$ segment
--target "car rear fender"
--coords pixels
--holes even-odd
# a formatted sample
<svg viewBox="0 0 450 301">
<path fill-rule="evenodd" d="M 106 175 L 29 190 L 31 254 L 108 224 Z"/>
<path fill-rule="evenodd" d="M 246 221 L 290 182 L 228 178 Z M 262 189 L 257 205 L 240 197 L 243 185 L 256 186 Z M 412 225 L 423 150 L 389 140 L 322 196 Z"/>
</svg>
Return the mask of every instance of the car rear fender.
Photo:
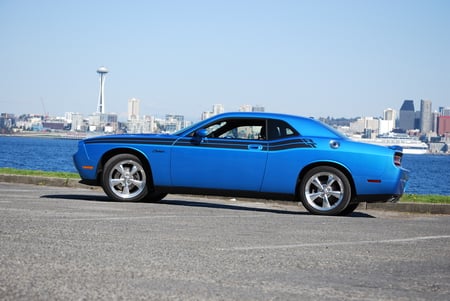
<svg viewBox="0 0 450 301">
<path fill-rule="evenodd" d="M 318 161 L 320 162 L 315 162 L 305 166 L 300 172 L 297 179 L 296 192 L 296 196 L 298 196 L 300 183 L 305 174 L 310 170 L 316 167 L 322 166 L 326 166 L 333 167 L 339 170 L 345 174 L 349 181 L 351 186 L 352 200 L 356 200 L 356 192 L 354 180 L 351 174 L 348 169 L 344 166 L 338 163 L 330 161 Z"/>
</svg>

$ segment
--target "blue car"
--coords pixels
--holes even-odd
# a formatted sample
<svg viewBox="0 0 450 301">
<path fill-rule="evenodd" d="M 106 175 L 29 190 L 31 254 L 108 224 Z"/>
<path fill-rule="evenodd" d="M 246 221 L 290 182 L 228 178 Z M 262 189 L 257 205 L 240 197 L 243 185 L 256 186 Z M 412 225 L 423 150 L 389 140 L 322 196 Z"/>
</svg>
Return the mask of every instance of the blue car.
<svg viewBox="0 0 450 301">
<path fill-rule="evenodd" d="M 159 201 L 169 193 L 188 194 L 200 194 L 287 200 L 301 202 L 310 213 L 323 215 L 345 215 L 354 211 L 360 202 L 385 202 L 398 200 L 403 193 L 408 179 L 408 171 L 401 167 L 402 151 L 400 147 L 385 147 L 353 141 L 330 127 L 314 119 L 283 114 L 235 112 L 217 115 L 173 134 L 126 134 L 95 137 L 80 141 L 74 162 L 84 184 L 100 185 L 110 198 L 117 201 Z"/>
</svg>

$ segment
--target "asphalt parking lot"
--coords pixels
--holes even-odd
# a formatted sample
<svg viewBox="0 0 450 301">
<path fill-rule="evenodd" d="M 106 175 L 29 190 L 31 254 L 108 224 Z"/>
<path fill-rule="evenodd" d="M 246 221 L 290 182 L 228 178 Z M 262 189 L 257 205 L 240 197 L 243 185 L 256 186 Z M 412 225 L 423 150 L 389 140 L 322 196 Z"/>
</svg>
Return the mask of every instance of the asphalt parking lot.
<svg viewBox="0 0 450 301">
<path fill-rule="evenodd" d="M 447 300 L 450 295 L 450 216 L 406 213 L 371 210 L 358 211 L 349 217 L 326 217 L 309 215 L 303 208 L 287 205 L 169 195 L 161 203 L 121 203 L 108 201 L 102 191 L 76 188 L 64 188 L 7 183 L 0 183 L 0 300 L 78 300 L 82 299 L 127 300 L 393 300 Z"/>
</svg>

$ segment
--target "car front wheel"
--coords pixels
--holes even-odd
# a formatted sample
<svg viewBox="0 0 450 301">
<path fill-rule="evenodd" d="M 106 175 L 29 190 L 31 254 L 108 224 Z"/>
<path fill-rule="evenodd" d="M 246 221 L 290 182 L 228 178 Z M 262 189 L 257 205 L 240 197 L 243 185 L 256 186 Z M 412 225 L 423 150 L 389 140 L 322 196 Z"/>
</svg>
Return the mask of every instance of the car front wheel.
<svg viewBox="0 0 450 301">
<path fill-rule="evenodd" d="M 351 186 L 347 176 L 339 170 L 333 167 L 327 166 L 320 166 L 314 168 L 307 172 L 300 182 L 299 196 L 303 205 L 310 213 L 322 215 L 338 215 L 345 210 L 349 204 L 352 197 Z"/>
<path fill-rule="evenodd" d="M 147 174 L 140 159 L 133 155 L 129 154 L 121 154 L 113 157 L 106 162 L 102 177 L 102 186 L 106 194 L 111 198 L 117 201 L 140 201 L 148 196 Z"/>
</svg>

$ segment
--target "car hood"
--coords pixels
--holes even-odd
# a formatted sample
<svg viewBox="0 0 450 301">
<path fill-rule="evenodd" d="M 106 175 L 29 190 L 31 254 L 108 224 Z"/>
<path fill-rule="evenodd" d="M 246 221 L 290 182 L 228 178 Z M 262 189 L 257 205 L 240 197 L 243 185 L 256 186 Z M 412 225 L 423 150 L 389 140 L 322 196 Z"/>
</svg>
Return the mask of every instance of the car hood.
<svg viewBox="0 0 450 301">
<path fill-rule="evenodd" d="M 178 138 L 178 136 L 167 134 L 117 134 L 113 135 L 107 135 L 92 137 L 83 140 L 87 143 L 98 142 L 105 142 L 124 141 L 128 141 L 137 140 L 135 141 L 144 140 L 174 140 Z"/>
</svg>

